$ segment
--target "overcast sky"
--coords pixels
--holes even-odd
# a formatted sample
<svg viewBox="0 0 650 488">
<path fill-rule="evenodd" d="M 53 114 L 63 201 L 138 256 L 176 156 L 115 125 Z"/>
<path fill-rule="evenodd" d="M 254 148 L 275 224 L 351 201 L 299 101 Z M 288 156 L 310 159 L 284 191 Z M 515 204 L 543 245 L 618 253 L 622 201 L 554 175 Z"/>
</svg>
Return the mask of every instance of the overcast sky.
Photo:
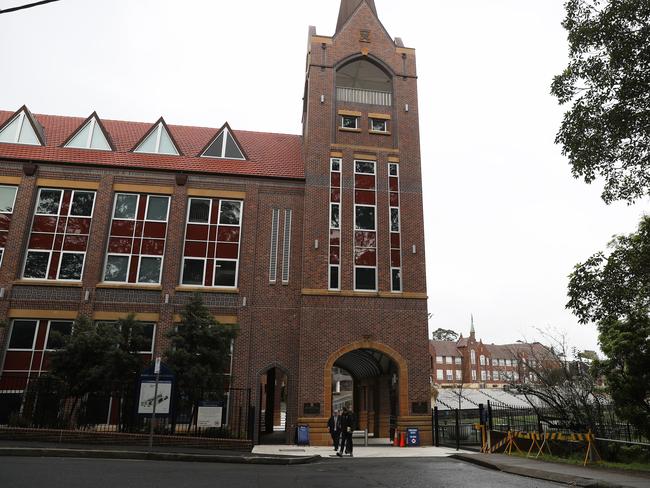
<svg viewBox="0 0 650 488">
<path fill-rule="evenodd" d="M 375 0 L 379 15 L 390 34 L 417 49 L 424 185 L 430 329 L 445 327 L 467 334 L 473 312 L 478 336 L 490 344 L 535 337 L 534 327 L 550 327 L 567 332 L 572 344 L 581 348 L 596 348 L 595 326 L 580 326 L 565 308 L 567 277 L 576 263 L 605 248 L 612 235 L 633 232 L 648 202 L 630 208 L 623 203 L 606 206 L 600 199 L 601 185 L 587 185 L 571 177 L 568 164 L 553 140 L 564 111 L 548 93 L 552 77 L 563 69 L 567 60 L 566 34 L 560 24 L 563 17 L 563 0 L 471 0 L 457 1 Z M 0 16 L 1 109 L 15 110 L 25 103 L 33 112 L 86 117 L 94 110 L 104 118 L 154 122 L 161 114 L 170 123 L 220 128 L 226 120 L 235 129 L 299 133 L 308 25 L 316 25 L 318 34 L 333 35 L 340 0 L 226 1 L 173 0 L 63 0 L 51 4 Z M 0 9 L 22 4 L 29 0 L 0 0 Z"/>
</svg>

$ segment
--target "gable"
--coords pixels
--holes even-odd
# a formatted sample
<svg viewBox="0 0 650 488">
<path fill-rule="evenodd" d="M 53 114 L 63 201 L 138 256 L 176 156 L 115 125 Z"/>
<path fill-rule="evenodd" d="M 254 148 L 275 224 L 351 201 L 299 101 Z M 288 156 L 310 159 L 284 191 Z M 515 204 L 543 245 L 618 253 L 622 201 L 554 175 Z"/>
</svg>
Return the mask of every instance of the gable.
<svg viewBox="0 0 650 488">
<path fill-rule="evenodd" d="M 228 124 L 226 123 L 218 133 L 216 136 L 201 153 L 201 157 L 217 158 L 224 159 L 232 159 L 245 160 L 246 158 L 240 146 Z"/>
<path fill-rule="evenodd" d="M 39 136 L 37 123 L 26 107 L 22 107 L 0 130 L 0 143 L 12 143 L 30 145 L 43 145 L 43 138 Z"/>
<path fill-rule="evenodd" d="M 79 129 L 64 145 L 64 147 L 90 149 L 110 151 L 112 148 L 96 114 L 92 114 Z"/>
<path fill-rule="evenodd" d="M 139 153 L 177 155 L 181 154 L 173 140 L 163 119 L 161 118 L 143 138 L 132 152 Z"/>
</svg>

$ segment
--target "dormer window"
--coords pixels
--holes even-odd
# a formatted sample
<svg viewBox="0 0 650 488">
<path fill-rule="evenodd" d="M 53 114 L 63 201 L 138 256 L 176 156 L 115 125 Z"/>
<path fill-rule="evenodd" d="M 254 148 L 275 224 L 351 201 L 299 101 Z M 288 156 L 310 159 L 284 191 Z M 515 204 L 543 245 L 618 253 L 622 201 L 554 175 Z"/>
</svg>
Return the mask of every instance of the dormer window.
<svg viewBox="0 0 650 488">
<path fill-rule="evenodd" d="M 206 148 L 202 153 L 200 157 L 207 157 L 225 159 L 229 159 L 246 160 L 245 156 L 232 132 L 227 124 L 226 124 L 211 143 Z"/>
<path fill-rule="evenodd" d="M 111 147 L 103 130 L 96 117 L 93 115 L 83 126 L 64 146 L 70 148 L 78 148 L 110 151 Z"/>
<path fill-rule="evenodd" d="M 179 152 L 168 131 L 165 123 L 161 120 L 146 136 L 133 152 L 138 153 L 160 154 L 173 155 L 179 155 Z"/>
<path fill-rule="evenodd" d="M 13 143 L 29 145 L 43 145 L 35 130 L 25 109 L 21 109 L 5 127 L 0 130 L 0 142 L 5 143 Z"/>
</svg>

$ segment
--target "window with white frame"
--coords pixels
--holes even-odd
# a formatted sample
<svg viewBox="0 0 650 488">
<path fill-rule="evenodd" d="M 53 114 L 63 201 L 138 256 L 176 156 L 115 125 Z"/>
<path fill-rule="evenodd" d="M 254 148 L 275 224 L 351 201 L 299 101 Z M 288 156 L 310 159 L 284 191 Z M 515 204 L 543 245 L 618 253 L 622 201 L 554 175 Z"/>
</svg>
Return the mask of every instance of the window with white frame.
<svg viewBox="0 0 650 488">
<path fill-rule="evenodd" d="M 436 356 L 436 362 L 440 364 L 444 363 L 444 356 Z"/>
<path fill-rule="evenodd" d="M 329 252 L 328 264 L 328 290 L 340 290 L 341 286 L 340 281 L 340 262 L 341 240 L 341 174 L 342 160 L 339 158 L 330 158 L 330 187 L 329 210 L 329 244 L 328 248 Z"/>
<path fill-rule="evenodd" d="M 476 364 L 476 354 L 475 350 L 471 350 L 470 352 L 471 360 L 471 364 L 474 365 Z"/>
<path fill-rule="evenodd" d="M 139 328 L 139 340 L 137 353 L 145 356 L 152 355 L 154 348 L 156 324 L 151 322 L 143 322 L 137 321 L 135 326 Z M 105 326 L 114 327 L 127 338 L 127 334 L 130 341 L 134 340 L 132 329 L 127 331 L 120 329 L 118 321 L 97 321 L 96 326 Z"/>
<path fill-rule="evenodd" d="M 354 175 L 355 182 L 354 235 L 354 289 L 360 291 L 377 291 L 377 229 L 376 206 L 376 165 L 374 161 L 355 160 Z"/>
<path fill-rule="evenodd" d="M 485 362 L 485 357 L 484 355 L 480 355 L 480 365 L 484 366 L 486 361 Z"/>
<path fill-rule="evenodd" d="M 29 241 L 24 263 L 22 277 L 26 279 L 79 281 L 82 277 L 95 201 L 95 192 L 90 190 L 74 190 L 47 188 L 39 188 Z"/>
<path fill-rule="evenodd" d="M 486 372 L 487 371 L 483 370 L 481 372 L 481 379 L 482 381 L 486 381 L 487 377 Z"/>
<path fill-rule="evenodd" d="M 388 168 L 389 206 L 390 238 L 390 258 L 391 280 L 391 292 L 399 292 L 403 291 L 402 274 L 401 235 L 400 195 L 399 166 L 397 163 L 389 163 Z"/>
<path fill-rule="evenodd" d="M 451 370 L 446 370 L 446 377 L 447 381 L 453 381 L 453 371 Z"/>
<path fill-rule="evenodd" d="M 462 358 L 460 357 L 455 357 L 455 364 L 457 365 L 461 365 L 462 363 Z"/>
<path fill-rule="evenodd" d="M 452 364 L 453 360 L 454 359 L 450 356 L 446 356 L 445 358 L 446 362 L 446 364 Z"/>
<path fill-rule="evenodd" d="M 160 284 L 167 231 L 170 199 L 166 196 L 128 193 L 116 193 L 114 203 L 103 277 L 104 282 L 148 284 Z"/>
<path fill-rule="evenodd" d="M 498 359 L 494 358 L 492 360 L 492 365 L 494 366 L 498 366 Z"/>
<path fill-rule="evenodd" d="M 165 124 L 161 120 L 146 136 L 133 152 L 138 153 L 161 154 L 166 155 L 179 155 L 179 152 L 170 135 Z"/>
<path fill-rule="evenodd" d="M 76 134 L 66 143 L 64 147 L 90 149 L 109 151 L 112 149 L 111 148 L 99 122 L 95 116 L 92 116 Z"/>
<path fill-rule="evenodd" d="M 0 185 L 0 266 L 2 266 L 3 258 L 8 236 L 9 229 L 13 215 L 13 211 L 15 203 L 17 191 L 17 186 L 12 186 Z"/>
<path fill-rule="evenodd" d="M 243 213 L 243 201 L 212 198 L 195 197 L 189 200 L 186 228 L 181 283 L 188 286 L 237 288 L 241 231 L 241 221 Z"/>
<path fill-rule="evenodd" d="M 436 372 L 436 374 L 437 380 L 442 381 L 444 378 L 444 371 L 440 369 L 439 368 Z"/>
<path fill-rule="evenodd" d="M 283 252 L 282 275 L 282 283 L 286 285 L 289 281 L 290 267 L 290 258 L 292 218 L 292 209 L 285 209 L 284 213 L 283 242 Z"/>
<path fill-rule="evenodd" d="M 201 157 L 207 157 L 225 159 L 229 159 L 244 160 L 245 158 L 243 151 L 228 126 L 226 124 L 201 155 Z"/>
<path fill-rule="evenodd" d="M 388 132 L 388 120 L 380 118 L 370 118 L 370 130 L 373 132 L 381 132 L 385 133 Z"/>
<path fill-rule="evenodd" d="M 456 381 L 461 381 L 462 379 L 462 371 L 460 370 L 455 370 L 455 377 Z"/>
<path fill-rule="evenodd" d="M 477 377 L 477 375 L 476 370 L 471 369 L 473 370 L 471 370 L 471 375 L 472 381 L 476 381 Z"/>
<path fill-rule="evenodd" d="M 342 115 L 341 118 L 341 128 L 348 129 L 358 129 L 358 123 L 359 117 L 350 115 Z"/>
<path fill-rule="evenodd" d="M 269 282 L 274 284 L 277 280 L 277 263 L 278 251 L 279 229 L 279 220 L 280 210 L 276 208 L 272 209 L 271 226 L 271 239 L 270 250 L 269 273 Z"/>
<path fill-rule="evenodd" d="M 34 128 L 25 110 L 21 110 L 18 114 L 5 125 L 0 131 L 0 143 L 12 143 L 30 145 L 42 145 Z"/>
</svg>

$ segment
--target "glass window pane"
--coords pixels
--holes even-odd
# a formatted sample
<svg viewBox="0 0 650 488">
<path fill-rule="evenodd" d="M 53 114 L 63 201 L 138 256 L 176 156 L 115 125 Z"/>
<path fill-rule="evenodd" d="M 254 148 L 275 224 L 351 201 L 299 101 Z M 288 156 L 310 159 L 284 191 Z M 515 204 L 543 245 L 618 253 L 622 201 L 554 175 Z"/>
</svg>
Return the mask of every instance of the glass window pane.
<svg viewBox="0 0 650 488">
<path fill-rule="evenodd" d="M 16 116 L 5 128 L 0 131 L 0 142 L 9 143 L 15 143 L 17 140 L 17 131 L 19 130 L 22 117 L 22 113 Z"/>
<path fill-rule="evenodd" d="M 387 122 L 386 120 L 378 119 L 371 119 L 371 130 L 376 131 L 386 132 L 387 130 Z"/>
<path fill-rule="evenodd" d="M 66 147 L 84 148 L 88 148 L 88 137 L 90 129 L 92 124 L 92 120 L 90 120 L 66 145 Z"/>
<path fill-rule="evenodd" d="M 214 286 L 235 286 L 236 280 L 236 261 L 225 261 L 217 260 L 215 266 L 215 271 Z"/>
<path fill-rule="evenodd" d="M 144 341 L 143 348 L 140 352 L 151 352 L 153 349 L 154 334 L 155 328 L 155 324 L 149 323 L 142 324 L 142 329 L 143 337 Z"/>
<path fill-rule="evenodd" d="M 398 176 L 398 166 L 395 164 L 390 164 L 389 167 L 389 175 L 392 176 Z"/>
<path fill-rule="evenodd" d="M 331 170 L 335 172 L 340 172 L 340 160 L 337 159 L 333 159 L 331 162 Z"/>
<path fill-rule="evenodd" d="M 156 221 L 167 221 L 167 212 L 169 199 L 166 197 L 153 196 L 149 196 L 148 203 L 146 219 Z"/>
<path fill-rule="evenodd" d="M 221 204 L 220 213 L 219 224 L 239 225 L 240 221 L 241 206 L 241 202 L 231 201 L 222 201 Z"/>
<path fill-rule="evenodd" d="M 59 279 L 66 280 L 80 280 L 83 267 L 84 259 L 85 255 L 80 253 L 62 253 L 59 274 Z"/>
<path fill-rule="evenodd" d="M 390 209 L 391 219 L 391 231 L 394 232 L 399 232 L 400 228 L 399 217 L 399 209 L 397 208 L 392 208 Z"/>
<path fill-rule="evenodd" d="M 370 174 L 375 174 L 375 166 L 374 162 L 370 161 L 355 161 L 355 172 L 357 173 Z"/>
<path fill-rule="evenodd" d="M 183 271 L 182 284 L 187 285 L 203 285 L 203 276 L 205 260 L 186 259 L 184 260 Z"/>
<path fill-rule="evenodd" d="M 347 128 L 356 129 L 357 127 L 357 122 L 358 118 L 353 116 L 343 116 L 342 119 L 342 126 L 343 128 Z"/>
<path fill-rule="evenodd" d="M 95 123 L 92 137 L 90 147 L 94 149 L 107 150 L 111 149 L 105 136 L 101 128 L 98 123 Z"/>
<path fill-rule="evenodd" d="M 89 217 L 92 215 L 95 193 L 93 192 L 76 191 L 73 193 L 72 204 L 70 210 L 70 215 L 75 216 L 84 216 Z"/>
<path fill-rule="evenodd" d="M 224 132 L 221 132 L 217 138 L 213 142 L 205 151 L 202 156 L 216 157 L 219 158 L 223 156 L 223 142 Z"/>
<path fill-rule="evenodd" d="M 12 213 L 16 195 L 17 187 L 4 186 L 0 186 L 0 212 L 7 213 Z"/>
<path fill-rule="evenodd" d="M 41 189 L 39 193 L 39 197 L 36 212 L 38 214 L 43 214 L 54 215 L 58 214 L 59 206 L 62 194 L 62 190 Z"/>
<path fill-rule="evenodd" d="M 160 130 L 160 126 L 155 130 L 153 130 L 134 152 L 147 153 L 156 153 L 156 146 L 158 130 Z"/>
<path fill-rule="evenodd" d="M 130 194 L 117 194 L 116 199 L 115 208 L 113 217 L 117 219 L 135 219 L 138 201 L 138 195 Z"/>
<path fill-rule="evenodd" d="M 159 149 L 159 153 L 163 154 L 178 155 L 178 152 L 164 126 L 161 126 L 161 133 Z"/>
<path fill-rule="evenodd" d="M 162 258 L 152 257 L 141 257 L 140 266 L 138 277 L 138 283 L 159 283 L 160 279 L 160 270 L 161 266 Z"/>
<path fill-rule="evenodd" d="M 47 274 L 47 267 L 49 260 L 50 252 L 43 252 L 29 251 L 27 254 L 23 276 L 24 278 L 45 279 Z"/>
<path fill-rule="evenodd" d="M 332 289 L 338 289 L 339 287 L 339 267 L 337 266 L 330 266 L 330 279 L 329 288 Z"/>
<path fill-rule="evenodd" d="M 339 214 L 339 204 L 331 204 L 331 217 L 330 228 L 335 229 L 339 229 L 340 227 Z"/>
<path fill-rule="evenodd" d="M 370 206 L 355 206 L 355 228 L 361 230 L 375 230 L 375 208 Z"/>
<path fill-rule="evenodd" d="M 401 270 L 399 269 L 392 269 L 391 272 L 391 281 L 392 291 L 401 291 Z M 450 359 L 451 361 L 451 356 Z"/>
<path fill-rule="evenodd" d="M 40 145 L 40 143 L 34 129 L 29 121 L 26 115 L 23 119 L 23 123 L 21 131 L 19 136 L 18 143 L 29 144 Z"/>
<path fill-rule="evenodd" d="M 191 199 L 190 204 L 189 218 L 189 222 L 198 223 L 209 223 L 209 218 L 211 202 L 210 200 L 200 199 Z"/>
<path fill-rule="evenodd" d="M 33 320 L 15 320 L 12 326 L 12 330 L 8 348 L 11 349 L 32 349 L 34 344 L 34 338 L 37 327 L 37 321 Z"/>
<path fill-rule="evenodd" d="M 63 347 L 65 343 L 65 339 L 71 335 L 73 322 L 69 321 L 51 321 L 49 325 L 48 339 L 47 342 L 46 349 L 59 349 Z"/>
<path fill-rule="evenodd" d="M 236 143 L 230 134 L 228 134 L 226 140 L 225 157 L 228 158 L 240 159 L 244 159 L 243 155 Z"/>
<path fill-rule="evenodd" d="M 107 258 L 106 267 L 104 277 L 104 281 L 125 282 L 127 281 L 128 268 L 129 264 L 129 256 L 109 255 Z"/>
<path fill-rule="evenodd" d="M 0 267 L 2 264 L 3 257 L 4 251 L 4 249 L 0 248 Z"/>
<path fill-rule="evenodd" d="M 355 289 L 360 290 L 376 290 L 376 268 L 355 268 Z"/>
</svg>

